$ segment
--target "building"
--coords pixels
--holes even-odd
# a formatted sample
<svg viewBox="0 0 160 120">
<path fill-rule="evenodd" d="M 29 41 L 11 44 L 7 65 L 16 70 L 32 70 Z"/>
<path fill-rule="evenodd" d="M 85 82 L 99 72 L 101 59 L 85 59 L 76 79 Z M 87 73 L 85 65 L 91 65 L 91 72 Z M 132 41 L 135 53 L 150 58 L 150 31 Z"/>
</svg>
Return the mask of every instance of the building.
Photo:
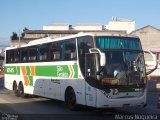
<svg viewBox="0 0 160 120">
<path fill-rule="evenodd" d="M 63 31 L 75 30 L 78 31 L 102 31 L 103 29 L 103 25 L 97 24 L 79 24 L 75 25 L 63 24 L 53 24 L 49 25 L 43 26 L 43 30 L 48 30 Z"/>
<path fill-rule="evenodd" d="M 109 30 L 119 30 L 119 31 L 123 30 L 127 32 L 128 34 L 135 30 L 135 21 L 133 20 L 123 19 L 119 19 L 116 17 L 112 18 L 112 21 L 109 22 L 108 25 L 105 25 L 105 28 Z"/>
<path fill-rule="evenodd" d="M 64 30 L 62 31 L 67 31 L 71 29 L 71 25 L 67 24 L 49 24 L 51 25 L 47 25 L 43 26 L 43 30 L 50 30 L 61 31 Z"/>
<path fill-rule="evenodd" d="M 154 27 L 150 25 L 146 25 L 148 26 L 143 27 L 132 32 L 130 33 L 133 35 L 135 35 L 139 37 L 141 41 L 143 49 L 146 50 L 148 50 L 158 52 L 160 51 L 160 29 Z M 158 55 L 157 58 L 160 64 L 160 55 Z"/>
<path fill-rule="evenodd" d="M 66 36 L 73 34 L 76 34 L 80 32 L 87 32 L 91 33 L 102 32 L 109 32 L 121 34 L 122 33 L 129 33 L 135 30 L 135 21 L 133 20 L 123 19 L 119 19 L 116 17 L 111 20 L 108 25 L 92 24 L 79 24 L 75 25 L 65 24 L 52 24 L 43 26 L 43 29 L 41 30 L 30 30 L 26 28 L 24 28 L 20 37 L 14 31 L 11 37 L 10 44 L 10 46 L 14 46 L 26 44 L 30 41 L 33 40 L 41 38 L 48 37 L 48 36 L 54 38 Z"/>
<path fill-rule="evenodd" d="M 158 29 L 152 26 L 148 25 L 144 27 L 143 27 L 132 32 L 130 33 L 133 35 L 139 36 L 140 39 L 142 44 L 143 49 L 159 49 L 160 47 L 160 29 Z"/>
<path fill-rule="evenodd" d="M 108 30 L 103 26 L 105 25 L 93 24 L 79 24 L 75 25 L 61 24 L 51 24 L 53 25 L 49 25 L 43 26 L 43 30 L 30 30 L 26 28 L 23 31 L 20 37 L 14 32 L 13 33 L 11 37 L 10 46 L 15 46 L 27 44 L 29 42 L 36 39 L 47 37 L 57 38 L 79 33 L 80 32 L 94 33 L 101 32 L 112 32 L 114 34 L 126 33 L 126 31 L 124 30 Z"/>
</svg>

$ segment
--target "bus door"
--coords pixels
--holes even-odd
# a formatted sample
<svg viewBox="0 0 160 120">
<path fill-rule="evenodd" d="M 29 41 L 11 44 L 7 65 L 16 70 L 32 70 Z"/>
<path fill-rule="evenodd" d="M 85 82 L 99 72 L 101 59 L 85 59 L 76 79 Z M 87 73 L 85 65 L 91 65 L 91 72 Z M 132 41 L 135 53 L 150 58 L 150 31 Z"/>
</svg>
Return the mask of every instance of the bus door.
<svg viewBox="0 0 160 120">
<path fill-rule="evenodd" d="M 96 96 L 97 98 L 96 91 L 97 82 L 96 77 L 96 61 L 95 57 L 96 59 L 96 54 L 86 54 L 85 57 L 85 76 L 86 82 L 85 89 L 86 101 L 86 105 L 91 106 L 96 106 Z"/>
</svg>

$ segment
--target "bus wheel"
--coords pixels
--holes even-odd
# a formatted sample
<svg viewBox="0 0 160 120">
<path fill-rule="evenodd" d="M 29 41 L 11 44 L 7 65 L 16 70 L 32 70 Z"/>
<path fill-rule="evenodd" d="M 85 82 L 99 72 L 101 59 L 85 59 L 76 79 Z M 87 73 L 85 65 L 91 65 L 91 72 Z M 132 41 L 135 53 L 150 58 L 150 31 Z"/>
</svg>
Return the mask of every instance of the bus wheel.
<svg viewBox="0 0 160 120">
<path fill-rule="evenodd" d="M 67 106 L 70 110 L 77 110 L 76 100 L 76 96 L 74 90 L 72 89 L 68 90 L 67 89 L 65 96 L 65 102 Z"/>
<path fill-rule="evenodd" d="M 14 81 L 13 88 L 13 89 L 15 96 L 20 97 L 20 93 L 17 87 L 17 83 L 15 82 Z"/>
<path fill-rule="evenodd" d="M 22 83 L 20 83 L 19 86 L 19 92 L 21 97 L 26 98 L 28 95 L 24 93 L 24 88 Z"/>
</svg>

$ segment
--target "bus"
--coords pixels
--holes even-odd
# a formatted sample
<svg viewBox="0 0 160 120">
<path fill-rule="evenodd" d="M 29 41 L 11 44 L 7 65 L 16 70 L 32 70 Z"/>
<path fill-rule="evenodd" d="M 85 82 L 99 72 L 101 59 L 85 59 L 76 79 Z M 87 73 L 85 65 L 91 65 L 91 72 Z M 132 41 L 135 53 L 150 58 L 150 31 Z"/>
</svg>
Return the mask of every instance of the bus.
<svg viewBox="0 0 160 120">
<path fill-rule="evenodd" d="M 50 37 L 32 41 L 25 45 L 20 46 L 16 47 L 12 47 L 6 48 L 5 55 L 5 71 L 4 69 L 5 89 L 13 90 L 16 96 L 25 97 L 29 95 L 35 95 L 59 100 L 65 102 L 69 109 L 73 110 L 77 109 L 79 105 L 88 106 L 96 108 L 115 108 L 119 107 L 142 106 L 146 106 L 146 95 L 147 91 L 146 84 L 146 73 L 144 55 L 139 37 L 129 35 L 105 33 L 78 33 L 80 34 L 72 35 L 68 36 L 54 39 Z"/>
</svg>

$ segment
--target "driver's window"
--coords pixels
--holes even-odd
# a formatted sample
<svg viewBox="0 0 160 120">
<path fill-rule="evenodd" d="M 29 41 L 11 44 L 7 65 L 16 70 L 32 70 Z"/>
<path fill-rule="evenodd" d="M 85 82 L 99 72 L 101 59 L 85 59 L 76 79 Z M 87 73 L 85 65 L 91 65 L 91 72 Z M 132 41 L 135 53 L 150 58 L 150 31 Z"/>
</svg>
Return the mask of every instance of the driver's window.
<svg viewBox="0 0 160 120">
<path fill-rule="evenodd" d="M 84 36 L 86 37 L 81 37 L 77 38 L 78 50 L 78 55 L 80 67 L 82 74 L 85 75 L 85 54 L 88 54 L 89 53 L 89 49 L 94 47 L 93 42 L 93 41 L 92 37 L 88 36 Z"/>
<path fill-rule="evenodd" d="M 86 54 L 86 55 L 85 59 L 86 58 L 85 62 L 86 60 L 85 65 L 85 76 L 86 78 L 90 78 L 95 79 L 96 75 L 96 63 L 95 54 Z"/>
</svg>

